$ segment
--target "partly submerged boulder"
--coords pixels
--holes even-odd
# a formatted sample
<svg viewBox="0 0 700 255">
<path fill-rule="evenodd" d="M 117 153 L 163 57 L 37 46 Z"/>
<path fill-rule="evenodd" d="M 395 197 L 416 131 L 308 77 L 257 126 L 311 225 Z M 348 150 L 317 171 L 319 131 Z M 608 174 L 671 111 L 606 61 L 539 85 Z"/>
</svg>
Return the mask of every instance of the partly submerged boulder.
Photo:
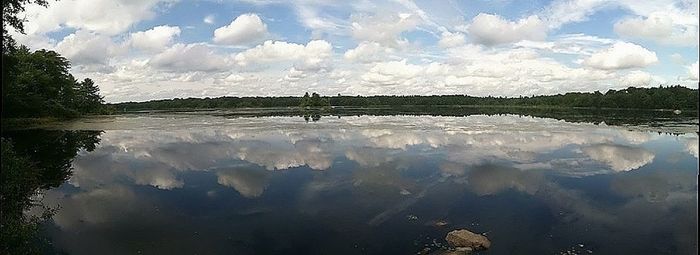
<svg viewBox="0 0 700 255">
<path fill-rule="evenodd" d="M 468 248 L 472 250 L 487 249 L 489 248 L 491 244 L 489 240 L 485 236 L 478 234 L 474 233 L 464 229 L 460 229 L 449 232 L 446 237 L 448 244 L 454 247 L 459 248 Z"/>
</svg>

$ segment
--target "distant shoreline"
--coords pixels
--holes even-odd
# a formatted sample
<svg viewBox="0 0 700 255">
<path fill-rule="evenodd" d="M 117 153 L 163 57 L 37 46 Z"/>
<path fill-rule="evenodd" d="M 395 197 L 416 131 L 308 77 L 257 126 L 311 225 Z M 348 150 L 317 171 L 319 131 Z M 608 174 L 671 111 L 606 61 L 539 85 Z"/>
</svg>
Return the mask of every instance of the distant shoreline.
<svg viewBox="0 0 700 255">
<path fill-rule="evenodd" d="M 443 95 L 409 96 L 387 95 L 361 96 L 321 96 L 315 93 L 309 98 L 308 93 L 304 96 L 266 97 L 232 97 L 228 96 L 213 98 L 180 98 L 133 102 L 112 103 L 107 105 L 117 112 L 129 112 L 145 110 L 206 109 L 230 109 L 296 107 L 313 108 L 358 107 L 366 108 L 389 107 L 488 107 L 586 109 L 606 110 L 613 109 L 653 110 L 672 111 L 676 110 L 687 111 L 696 111 L 698 107 L 698 90 L 680 86 L 641 88 L 632 87 L 621 90 L 610 90 L 604 93 L 598 92 L 576 92 L 554 95 L 510 97 L 478 97 L 466 95 Z"/>
<path fill-rule="evenodd" d="M 110 115 L 88 115 L 77 118 L 64 119 L 50 118 L 3 118 L 2 123 L 3 130 L 44 128 L 66 122 L 105 121 L 118 117 L 139 116 L 161 116 L 180 115 L 185 116 L 208 115 L 216 117 L 231 118 L 288 117 L 302 117 L 308 121 L 317 121 L 321 119 L 360 116 L 421 116 L 462 117 L 485 115 L 491 116 L 500 115 L 516 115 L 528 117 L 554 119 L 574 123 L 584 123 L 603 124 L 617 126 L 646 126 L 650 127 L 663 126 L 698 126 L 698 115 L 696 110 L 676 112 L 666 109 L 608 109 L 577 107 L 489 106 L 441 106 L 429 107 L 423 106 L 345 107 L 311 107 L 307 108 L 295 107 L 234 108 L 230 109 L 215 108 L 205 109 L 187 109 L 183 108 L 173 109 L 143 110 L 123 112 Z"/>
<path fill-rule="evenodd" d="M 678 110 L 682 112 L 693 112 L 697 109 L 686 109 L 642 108 L 620 108 L 598 107 L 578 107 L 556 106 L 536 106 L 514 105 L 381 105 L 359 106 L 353 106 L 333 105 L 328 107 L 310 107 L 288 106 L 252 107 L 228 107 L 206 108 L 177 108 L 155 109 L 130 110 L 116 113 L 116 114 L 125 113 L 147 113 L 170 112 L 203 112 L 229 110 L 259 110 L 282 109 L 287 109 L 297 111 L 307 110 L 314 111 L 327 111 L 333 109 L 341 110 L 345 109 L 354 110 L 369 110 L 388 109 L 411 108 L 421 108 L 425 109 L 430 108 L 490 108 L 533 109 L 568 110 L 602 110 L 625 111 L 639 111 L 662 112 L 672 112 Z M 109 104 L 112 105 L 119 105 L 117 104 Z"/>
</svg>

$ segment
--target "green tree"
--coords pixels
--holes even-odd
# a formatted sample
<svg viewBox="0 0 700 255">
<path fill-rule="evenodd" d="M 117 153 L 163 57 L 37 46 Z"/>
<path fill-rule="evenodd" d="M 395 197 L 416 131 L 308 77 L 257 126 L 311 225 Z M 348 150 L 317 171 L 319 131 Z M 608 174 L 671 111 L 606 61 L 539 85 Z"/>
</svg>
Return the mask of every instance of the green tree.
<svg viewBox="0 0 700 255">
<path fill-rule="evenodd" d="M 86 78 L 81 82 L 77 83 L 77 100 L 76 107 L 80 112 L 89 113 L 93 113 L 99 111 L 100 107 L 104 102 L 103 97 L 99 93 L 99 88 L 92 79 Z"/>
<path fill-rule="evenodd" d="M 52 116 L 69 117 L 79 115 L 79 110 L 72 108 L 81 98 L 77 97 L 76 82 L 73 76 L 69 73 L 70 65 L 69 61 L 54 51 L 40 50 L 31 53 L 27 47 L 21 46 L 11 54 L 16 61 L 9 81 L 3 84 L 3 117 L 29 117 Z"/>
<path fill-rule="evenodd" d="M 311 105 L 311 99 L 308 92 L 305 92 L 305 93 L 301 100 L 300 105 L 302 107 L 312 106 Z"/>
</svg>

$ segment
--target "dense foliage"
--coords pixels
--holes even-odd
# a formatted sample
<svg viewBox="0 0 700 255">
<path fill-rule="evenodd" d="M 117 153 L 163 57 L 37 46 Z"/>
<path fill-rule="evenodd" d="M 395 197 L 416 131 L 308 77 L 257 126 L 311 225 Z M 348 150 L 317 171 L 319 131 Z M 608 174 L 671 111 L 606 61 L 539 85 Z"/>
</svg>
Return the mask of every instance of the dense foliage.
<svg viewBox="0 0 700 255">
<path fill-rule="evenodd" d="M 352 96 L 308 97 L 308 93 L 303 97 L 234 97 L 173 99 L 142 102 L 131 102 L 115 104 L 116 109 L 122 111 L 148 110 L 185 109 L 218 108 L 265 107 L 322 106 L 326 105 L 339 106 L 355 106 L 359 107 L 374 106 L 391 106 L 410 105 L 425 106 L 448 105 L 508 106 L 580 107 L 603 108 L 658 109 L 681 109 L 692 110 L 697 109 L 698 95 L 698 90 L 679 86 L 671 86 L 667 87 L 639 88 L 632 87 L 621 90 L 610 90 L 605 93 L 596 92 L 590 93 L 582 93 L 578 92 L 555 95 L 531 96 L 513 98 L 501 97 L 476 97 L 464 95 L 403 96 Z"/>
<path fill-rule="evenodd" d="M 7 30 L 12 29 L 20 33 L 24 32 L 23 24 L 24 18 L 17 16 L 23 11 L 26 4 L 34 3 L 44 6 L 48 4 L 46 0 L 2 0 L 3 16 L 2 73 L 2 117 L 72 117 L 84 114 L 101 113 L 106 110 L 103 106 L 103 99 L 99 94 L 99 89 L 95 83 L 89 79 L 78 81 L 70 73 L 70 64 L 68 60 L 57 53 L 49 50 L 38 50 L 33 52 L 24 46 L 17 46 Z"/>
<path fill-rule="evenodd" d="M 103 98 L 99 94 L 99 89 L 91 79 L 87 78 L 82 81 L 78 81 L 69 73 L 70 65 L 69 61 L 54 51 L 42 50 L 32 52 L 27 48 L 23 46 L 8 52 L 3 57 L 7 59 L 9 63 L 8 67 L 7 81 L 2 83 L 2 117 L 72 117 L 89 113 L 97 113 L 102 110 Z"/>
<path fill-rule="evenodd" d="M 310 97 L 307 91 L 304 96 L 301 99 L 300 106 L 303 107 L 318 107 L 329 106 L 330 104 L 328 100 L 328 98 L 323 98 L 318 94 L 314 92 Z"/>
<path fill-rule="evenodd" d="M 33 130 L 27 131 L 4 132 L 1 139 L 2 151 L 2 168 L 0 174 L 0 244 L 0 254 L 34 254 L 45 253 L 38 250 L 46 241 L 41 238 L 38 230 L 41 223 L 50 218 L 55 209 L 45 206 L 37 195 L 41 190 L 57 187 L 68 179 L 72 175 L 71 162 L 80 150 L 93 151 L 100 140 L 101 131 L 77 131 Z M 26 212 L 31 209 L 38 209 L 42 214 L 30 214 Z"/>
</svg>

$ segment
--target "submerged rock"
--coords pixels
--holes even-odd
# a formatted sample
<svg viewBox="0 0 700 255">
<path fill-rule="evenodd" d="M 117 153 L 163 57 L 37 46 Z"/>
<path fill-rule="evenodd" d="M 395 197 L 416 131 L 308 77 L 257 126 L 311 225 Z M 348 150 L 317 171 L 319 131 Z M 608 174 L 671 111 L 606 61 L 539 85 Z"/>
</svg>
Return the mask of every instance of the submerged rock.
<svg viewBox="0 0 700 255">
<path fill-rule="evenodd" d="M 467 250 L 472 251 L 470 250 L 488 249 L 492 243 L 488 240 L 485 236 L 471 232 L 462 228 L 461 230 L 456 230 L 449 232 L 445 238 L 448 244 L 459 249 Z"/>
<path fill-rule="evenodd" d="M 440 221 L 436 221 L 434 224 L 434 226 L 438 227 L 442 227 L 448 225 L 448 223 L 447 222 L 443 220 L 438 220 Z"/>
</svg>

